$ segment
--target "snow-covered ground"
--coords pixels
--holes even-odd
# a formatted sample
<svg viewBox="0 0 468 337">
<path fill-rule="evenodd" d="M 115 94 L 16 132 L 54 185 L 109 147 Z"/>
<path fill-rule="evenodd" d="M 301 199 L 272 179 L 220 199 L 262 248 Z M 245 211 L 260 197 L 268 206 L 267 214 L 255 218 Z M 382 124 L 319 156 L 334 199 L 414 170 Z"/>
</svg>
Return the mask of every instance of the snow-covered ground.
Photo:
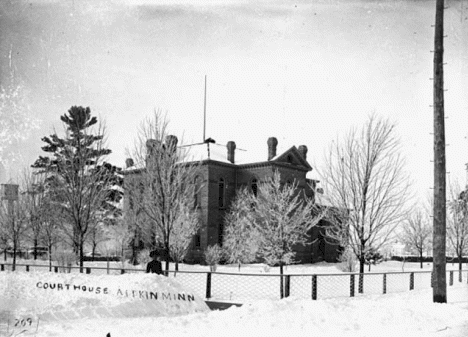
<svg viewBox="0 0 468 337">
<path fill-rule="evenodd" d="M 12 336 L 24 331 L 21 335 L 40 336 L 105 336 L 109 333 L 113 336 L 239 336 L 247 335 L 268 336 L 298 336 L 304 334 L 326 336 L 468 336 L 468 283 L 464 282 L 455 287 L 448 287 L 448 304 L 432 304 L 432 289 L 426 289 L 379 295 L 366 295 L 352 298 L 320 299 L 315 301 L 293 297 L 281 300 L 268 300 L 246 301 L 242 307 L 232 307 L 224 311 L 208 311 L 199 300 L 205 295 L 196 292 L 197 301 L 189 302 L 182 300 L 169 302 L 166 294 L 166 303 L 151 301 L 146 297 L 146 293 L 132 293 L 131 290 L 182 293 L 193 293 L 192 289 L 179 285 L 177 279 L 145 274 L 117 275 L 56 274 L 44 271 L 27 273 L 23 271 L 0 273 L 0 310 L 0 336 L 9 331 Z M 99 293 L 80 290 L 69 291 L 43 288 L 44 282 L 102 287 Z M 379 272 L 388 271 L 398 267 L 398 263 L 388 262 L 377 267 Z M 257 274 L 262 265 L 242 266 L 241 273 L 250 269 Z M 309 266 L 288 267 L 289 272 L 307 269 L 307 273 L 316 268 Z M 327 273 L 337 266 L 321 264 L 315 271 L 327 269 Z M 237 270 L 233 265 L 219 268 L 229 268 L 231 272 Z M 106 285 L 108 294 L 103 297 L 103 290 Z M 50 315 L 41 317 L 45 311 Z M 43 282 L 38 288 L 37 282 Z"/>
<path fill-rule="evenodd" d="M 359 279 L 341 271 L 338 264 L 328 263 L 323 263 L 303 265 L 293 265 L 285 267 L 285 274 L 291 275 L 290 280 L 290 295 L 298 298 L 307 299 L 312 298 L 312 274 L 317 274 L 316 282 L 316 298 L 321 299 L 344 297 L 349 297 L 352 289 L 354 289 L 354 296 L 375 295 L 386 293 L 407 292 L 411 287 L 416 290 L 431 289 L 431 264 L 425 264 L 421 270 L 418 263 L 403 263 L 395 261 L 387 261 L 371 268 L 370 274 L 366 269 L 363 281 L 363 294 L 359 293 Z M 238 265 L 222 265 L 218 267 L 217 272 L 211 275 L 211 299 L 223 301 L 242 302 L 253 300 L 280 299 L 280 285 L 279 268 L 270 268 L 263 264 L 242 265 L 239 271 Z M 206 273 L 210 268 L 206 266 L 181 264 L 179 274 L 169 273 L 170 278 L 174 278 L 183 285 L 192 289 L 198 293 L 205 295 L 206 291 L 207 277 Z M 85 262 L 85 266 L 94 268 L 90 271 L 93 275 L 121 274 L 121 269 L 106 270 L 106 262 Z M 461 282 L 459 280 L 459 273 L 455 271 L 452 275 L 453 281 L 452 287 L 465 286 L 468 281 L 468 271 L 464 265 Z M 43 271 L 49 269 L 32 265 L 44 263 L 44 261 L 21 261 L 21 264 L 29 264 L 30 271 Z M 142 273 L 143 266 L 133 266 L 126 264 L 126 273 Z M 123 268 L 121 263 L 115 262 L 110 264 L 111 268 Z M 455 264 L 447 264 L 447 270 L 455 270 L 459 266 Z M 16 269 L 24 271 L 26 267 L 22 265 Z M 79 273 L 79 269 L 75 267 L 71 273 Z M 169 270 L 175 270 L 172 263 Z M 451 275 L 447 272 L 447 281 Z M 409 274 L 414 271 L 414 275 Z"/>
<path fill-rule="evenodd" d="M 431 291 L 425 290 L 395 294 L 324 300 L 301 300 L 294 297 L 282 300 L 256 301 L 222 311 L 209 312 L 198 302 L 178 301 L 186 308 L 181 311 L 174 310 L 174 300 L 153 307 L 153 314 L 149 310 L 148 303 L 154 303 L 143 294 L 129 297 L 117 293 L 119 288 L 129 290 L 135 287 L 139 290 L 149 289 L 167 292 L 172 289 L 183 293 L 184 289 L 176 285 L 173 280 L 153 275 L 136 275 L 102 276 L 14 272 L 1 273 L 4 297 L 0 301 L 3 312 L 1 319 L 3 335 L 7 335 L 6 320 L 10 321 L 8 330 L 13 337 L 23 331 L 21 335 L 40 336 L 105 336 L 109 333 L 113 336 L 235 336 L 254 335 L 261 336 L 298 336 L 303 334 L 326 336 L 468 336 L 468 286 L 449 289 L 448 304 L 433 304 Z M 108 294 L 99 293 L 74 290 L 43 289 L 44 282 L 54 283 L 108 286 Z M 41 287 L 29 287 L 32 280 L 36 283 L 43 281 Z M 50 314 L 40 319 L 40 312 L 44 309 Z"/>
</svg>

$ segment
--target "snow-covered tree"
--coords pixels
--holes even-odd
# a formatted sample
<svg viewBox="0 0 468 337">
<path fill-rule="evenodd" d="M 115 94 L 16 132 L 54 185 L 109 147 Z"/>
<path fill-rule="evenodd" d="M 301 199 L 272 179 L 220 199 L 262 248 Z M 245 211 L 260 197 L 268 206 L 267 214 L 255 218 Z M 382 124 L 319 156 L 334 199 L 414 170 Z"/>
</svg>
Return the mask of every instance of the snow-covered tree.
<svg viewBox="0 0 468 337">
<path fill-rule="evenodd" d="M 258 187 L 257 197 L 252 192 L 247 195 L 240 193 L 246 202 L 237 204 L 242 208 L 236 210 L 240 216 L 233 215 L 230 226 L 234 229 L 243 227 L 247 229 L 248 223 L 252 221 L 252 239 L 257 238 L 257 254 L 270 266 L 279 265 L 282 276 L 284 265 L 293 264 L 295 255 L 294 246 L 310 244 L 308 233 L 320 220 L 323 215 L 314 204 L 313 200 L 306 197 L 297 187 L 297 182 L 290 184 L 282 184 L 280 174 L 277 170 L 272 177 L 260 183 Z M 236 248 L 236 238 L 241 234 L 235 233 L 226 248 L 230 250 L 229 246 Z M 280 292 L 282 298 L 284 294 L 283 279 L 281 276 Z M 256 247 L 252 241 L 252 250 Z M 232 221 L 240 222 L 239 226 Z M 238 253 L 244 250 L 238 248 Z"/>
<path fill-rule="evenodd" d="M 256 228 L 251 205 L 251 192 L 245 188 L 238 190 L 236 197 L 231 204 L 230 209 L 225 218 L 225 229 L 223 245 L 228 263 L 237 263 L 240 271 L 241 264 L 246 263 L 250 263 L 256 259 L 260 241 L 259 232 Z"/>
<path fill-rule="evenodd" d="M 167 273 L 169 269 L 169 256 L 174 253 L 170 249 L 174 247 L 179 255 L 181 245 L 175 243 L 178 238 L 171 238 L 182 229 L 192 233 L 194 228 L 198 228 L 198 223 L 194 221 L 186 222 L 181 228 L 179 210 L 185 208 L 187 219 L 193 219 L 198 216 L 198 210 L 188 205 L 194 205 L 194 198 L 198 188 L 194 182 L 196 177 L 200 174 L 200 165 L 195 162 L 189 162 L 186 153 L 177 148 L 177 138 L 167 134 L 168 122 L 160 111 L 156 111 L 152 118 L 147 119 L 142 125 L 138 134 L 138 138 L 130 155 L 134 160 L 136 167 L 143 168 L 133 177 L 129 177 L 125 187 L 134 192 L 134 198 L 130 201 L 135 212 L 141 210 L 144 214 L 144 221 L 140 221 L 141 229 L 141 237 L 149 249 L 162 249 L 166 259 L 165 268 Z M 178 237 L 185 240 L 185 234 Z"/>
<path fill-rule="evenodd" d="M 169 242 L 170 254 L 175 263 L 175 270 L 178 271 L 178 264 L 183 261 L 188 251 L 193 240 L 194 235 L 196 234 L 200 227 L 199 214 L 192 211 L 194 205 L 188 205 L 185 203 L 180 203 L 178 213 L 174 221 L 172 232 Z"/>
<path fill-rule="evenodd" d="M 217 244 L 209 246 L 208 246 L 204 253 L 205 257 L 205 261 L 210 267 L 210 271 L 215 272 L 217 268 L 217 266 L 220 262 L 223 257 L 223 249 Z"/>
</svg>

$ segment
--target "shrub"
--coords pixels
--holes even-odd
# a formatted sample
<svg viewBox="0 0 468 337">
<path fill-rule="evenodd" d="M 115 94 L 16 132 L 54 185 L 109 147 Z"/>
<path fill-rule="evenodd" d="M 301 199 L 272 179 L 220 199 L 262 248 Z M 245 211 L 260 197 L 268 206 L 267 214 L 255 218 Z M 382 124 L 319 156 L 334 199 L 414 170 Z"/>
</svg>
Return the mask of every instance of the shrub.
<svg viewBox="0 0 468 337">
<path fill-rule="evenodd" d="M 138 261 L 140 265 L 147 266 L 145 265 L 153 259 L 150 256 L 150 254 L 151 250 L 147 249 L 143 249 L 139 251 L 137 255 L 137 261 Z"/>
<path fill-rule="evenodd" d="M 70 250 L 60 249 L 58 249 L 53 252 L 52 257 L 53 260 L 57 261 L 58 265 L 61 267 L 61 272 L 66 272 L 66 271 L 70 273 L 72 264 L 76 262 L 76 257 L 74 253 Z"/>
<path fill-rule="evenodd" d="M 340 263 L 338 267 L 341 271 L 346 272 L 356 272 L 357 268 L 357 259 L 355 255 L 350 247 L 347 247 L 343 252 L 338 259 Z"/>
<path fill-rule="evenodd" d="M 210 271 L 215 272 L 218 265 L 223 257 L 223 251 L 221 247 L 217 244 L 207 247 L 207 248 L 205 252 L 205 259 L 206 263 L 210 266 Z"/>
</svg>

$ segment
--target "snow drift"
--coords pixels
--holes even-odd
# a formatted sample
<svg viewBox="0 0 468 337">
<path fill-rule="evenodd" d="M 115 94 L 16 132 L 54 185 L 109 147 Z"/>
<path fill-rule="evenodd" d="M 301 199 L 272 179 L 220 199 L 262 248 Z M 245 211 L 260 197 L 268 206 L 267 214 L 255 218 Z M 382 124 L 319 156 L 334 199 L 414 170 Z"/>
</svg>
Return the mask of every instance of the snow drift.
<svg viewBox="0 0 468 337">
<path fill-rule="evenodd" d="M 43 321 L 59 321 L 84 318 L 127 317 L 145 317 L 176 316 L 199 312 L 208 312 L 209 310 L 202 298 L 173 279 L 153 274 L 126 274 L 117 276 L 113 275 L 56 274 L 35 272 L 23 274 L 19 277 L 18 273 L 5 272 L 0 274 L 0 315 L 4 318 L 31 316 L 36 317 Z"/>
</svg>

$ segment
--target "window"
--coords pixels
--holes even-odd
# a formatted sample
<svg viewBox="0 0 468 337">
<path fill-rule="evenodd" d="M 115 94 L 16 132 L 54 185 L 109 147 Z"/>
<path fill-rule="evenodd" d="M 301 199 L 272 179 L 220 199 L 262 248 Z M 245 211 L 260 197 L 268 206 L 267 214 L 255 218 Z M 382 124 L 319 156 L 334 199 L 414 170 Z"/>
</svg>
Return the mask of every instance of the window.
<svg viewBox="0 0 468 337">
<path fill-rule="evenodd" d="M 199 183 L 200 179 L 198 176 L 194 178 L 194 194 L 193 199 L 194 197 L 194 203 L 193 207 L 196 208 L 200 206 L 200 185 Z"/>
<path fill-rule="evenodd" d="M 255 197 L 257 196 L 258 192 L 258 182 L 256 178 L 255 178 L 251 180 L 251 190 Z"/>
<path fill-rule="evenodd" d="M 225 183 L 223 178 L 221 178 L 219 179 L 218 188 L 218 204 L 219 208 L 224 208 L 225 206 Z"/>
<path fill-rule="evenodd" d="M 196 232 L 198 233 L 194 235 L 194 246 L 197 248 L 201 247 L 201 237 L 199 232 Z"/>
</svg>

